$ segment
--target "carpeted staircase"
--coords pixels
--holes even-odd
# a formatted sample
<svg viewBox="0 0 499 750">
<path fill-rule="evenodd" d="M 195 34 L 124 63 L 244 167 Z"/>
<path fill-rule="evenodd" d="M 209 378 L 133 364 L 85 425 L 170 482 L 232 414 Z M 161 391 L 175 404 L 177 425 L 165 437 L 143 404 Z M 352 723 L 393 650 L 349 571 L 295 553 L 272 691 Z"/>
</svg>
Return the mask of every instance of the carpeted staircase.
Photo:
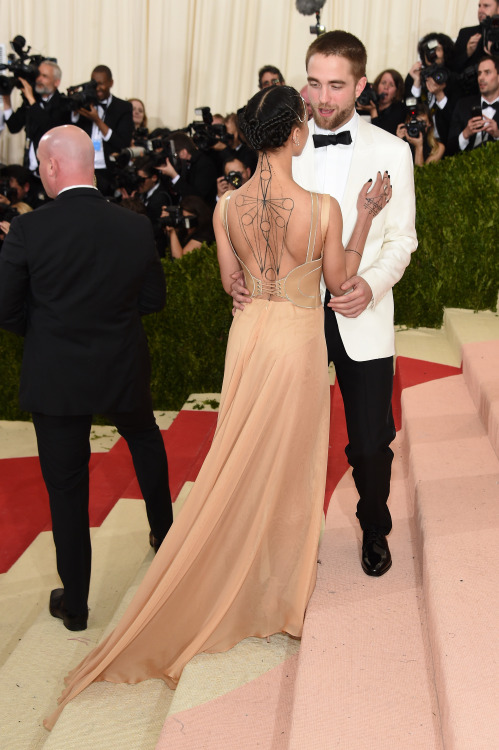
<svg viewBox="0 0 499 750">
<path fill-rule="evenodd" d="M 496 615 L 498 610 L 499 440 L 499 317 L 493 314 L 447 311 L 444 331 L 418 331 L 397 333 L 398 387 L 402 389 L 402 429 L 396 440 L 391 502 L 394 527 L 389 540 L 395 564 L 386 576 L 375 580 L 364 575 L 359 565 L 360 533 L 354 519 L 355 492 L 349 471 L 342 477 L 331 499 L 319 555 L 318 583 L 308 609 L 302 642 L 277 634 L 268 642 L 250 638 L 225 654 L 196 656 L 185 670 L 175 694 L 157 680 L 135 686 L 94 684 L 67 706 L 51 734 L 40 723 L 54 705 L 65 675 L 119 618 L 153 557 L 147 546 L 147 523 L 142 502 L 120 499 L 100 528 L 93 530 L 94 570 L 91 588 L 89 630 L 72 634 L 48 615 L 48 591 L 58 585 L 50 532 L 41 533 L 1 580 L 0 749 L 5 750 L 150 749 L 235 750 L 320 750 L 380 747 L 391 749 L 493 750 L 497 743 L 498 657 Z M 417 369 L 431 371 L 433 362 L 458 367 L 463 349 L 463 373 L 411 387 Z M 182 493 L 175 504 L 177 513 L 190 488 L 186 469 Z M 410 365 L 411 350 L 415 358 L 429 362 Z"/>
</svg>

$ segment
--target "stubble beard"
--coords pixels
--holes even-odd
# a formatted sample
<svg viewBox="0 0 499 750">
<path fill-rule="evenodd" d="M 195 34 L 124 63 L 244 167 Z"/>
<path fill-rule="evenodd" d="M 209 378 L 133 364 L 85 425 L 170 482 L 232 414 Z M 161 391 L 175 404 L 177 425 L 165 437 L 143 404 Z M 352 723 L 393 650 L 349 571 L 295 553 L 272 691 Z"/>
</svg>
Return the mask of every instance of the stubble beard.
<svg viewBox="0 0 499 750">
<path fill-rule="evenodd" d="M 349 121 L 353 114 L 355 108 L 353 103 L 350 107 L 335 111 L 331 116 L 325 117 L 320 114 L 318 105 L 311 104 L 314 121 L 318 127 L 322 129 L 334 131 Z"/>
</svg>

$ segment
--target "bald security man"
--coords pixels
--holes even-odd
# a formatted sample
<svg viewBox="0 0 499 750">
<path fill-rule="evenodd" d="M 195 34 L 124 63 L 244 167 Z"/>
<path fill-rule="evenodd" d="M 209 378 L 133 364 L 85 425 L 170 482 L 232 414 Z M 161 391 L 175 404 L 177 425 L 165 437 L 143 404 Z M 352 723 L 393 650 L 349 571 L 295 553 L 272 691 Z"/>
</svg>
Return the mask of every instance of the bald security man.
<svg viewBox="0 0 499 750">
<path fill-rule="evenodd" d="M 88 135 L 78 127 L 67 125 L 49 130 L 40 141 L 38 152 L 41 180 L 52 202 L 37 210 L 14 219 L 0 255 L 0 326 L 25 338 L 20 387 L 20 407 L 32 412 L 38 445 L 40 465 L 49 496 L 58 571 L 63 587 L 51 592 L 49 608 L 52 615 L 61 619 L 68 630 L 84 630 L 87 626 L 91 560 L 88 505 L 89 487 L 90 430 L 93 413 L 108 415 L 127 442 L 145 502 L 150 529 L 150 544 L 158 549 L 172 522 L 167 459 L 163 441 L 152 411 L 149 354 L 140 316 L 161 310 L 165 303 L 165 281 L 148 218 L 107 202 L 94 186 L 94 148 Z"/>
</svg>

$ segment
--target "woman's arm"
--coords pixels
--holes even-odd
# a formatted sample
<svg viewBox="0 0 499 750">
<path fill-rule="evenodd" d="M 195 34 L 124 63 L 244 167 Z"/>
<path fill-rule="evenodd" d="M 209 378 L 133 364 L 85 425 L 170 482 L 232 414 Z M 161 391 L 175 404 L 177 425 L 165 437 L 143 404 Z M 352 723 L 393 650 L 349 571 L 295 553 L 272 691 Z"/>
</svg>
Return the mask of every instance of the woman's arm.
<svg viewBox="0 0 499 750">
<path fill-rule="evenodd" d="M 369 181 L 362 188 L 357 199 L 357 220 L 351 236 L 345 249 L 342 243 L 342 221 L 341 212 L 337 201 L 331 198 L 329 221 L 324 247 L 323 272 L 327 288 L 336 296 L 340 296 L 344 294 L 341 288 L 343 282 L 355 275 L 359 267 L 367 237 L 373 220 L 389 201 L 391 197 L 391 189 L 389 176 L 386 171 L 383 176 L 378 172 L 375 182 Z"/>
<path fill-rule="evenodd" d="M 219 202 L 215 208 L 213 219 L 213 224 L 217 249 L 217 255 L 220 268 L 221 278 L 224 289 L 230 295 L 233 282 L 231 275 L 241 270 L 241 266 L 235 256 L 226 234 L 221 218 L 220 213 L 221 207 Z"/>
<path fill-rule="evenodd" d="M 436 141 L 437 147 L 434 152 L 429 155 L 425 163 L 429 163 L 438 161 L 442 159 L 444 155 L 445 151 L 445 146 L 441 141 Z"/>
</svg>

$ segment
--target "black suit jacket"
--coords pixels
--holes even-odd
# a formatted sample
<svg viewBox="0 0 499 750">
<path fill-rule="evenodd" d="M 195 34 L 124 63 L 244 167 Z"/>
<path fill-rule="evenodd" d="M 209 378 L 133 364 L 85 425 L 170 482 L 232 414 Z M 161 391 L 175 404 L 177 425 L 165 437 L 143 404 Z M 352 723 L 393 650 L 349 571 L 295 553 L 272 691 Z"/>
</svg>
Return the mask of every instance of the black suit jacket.
<svg viewBox="0 0 499 750">
<path fill-rule="evenodd" d="M 471 116 L 471 111 L 472 107 L 481 105 L 481 95 L 473 95 L 459 100 L 454 109 L 450 126 L 448 141 L 446 150 L 449 155 L 455 154 L 461 151 L 459 144 L 459 136 L 466 126 Z M 469 151 L 473 149 L 477 135 L 472 135 L 465 150 Z M 499 123 L 499 112 L 496 112 L 494 119 Z"/>
<path fill-rule="evenodd" d="M 131 103 L 112 96 L 111 102 L 105 111 L 104 121 L 112 131 L 112 134 L 108 141 L 103 141 L 103 149 L 106 165 L 109 168 L 109 159 L 110 155 L 130 146 L 134 127 L 132 115 L 132 105 Z M 93 121 L 81 116 L 77 123 L 91 138 Z"/>
<path fill-rule="evenodd" d="M 15 133 L 20 132 L 24 127 L 26 130 L 26 135 L 33 143 L 36 152 L 41 137 L 50 129 L 70 122 L 70 112 L 63 102 L 60 93 L 56 90 L 51 98 L 48 102 L 42 104 L 42 98 L 35 94 L 36 101 L 32 106 L 26 101 L 16 110 L 6 122 L 8 128 L 11 133 Z"/>
<path fill-rule="evenodd" d="M 478 63 L 485 53 L 483 47 L 483 27 L 479 24 L 472 27 L 468 27 L 460 29 L 455 45 L 455 54 L 453 62 L 453 66 L 456 71 L 460 73 L 468 67 Z M 482 40 L 480 40 L 473 54 L 468 58 L 466 48 L 470 37 L 478 33 L 482 34 Z"/>
<path fill-rule="evenodd" d="M 26 337 L 21 374 L 20 399 L 22 409 L 56 415 L 126 412 L 145 405 L 149 396 L 150 369 L 147 344 L 140 317 L 161 309 L 165 301 L 165 281 L 162 267 L 155 248 L 152 229 L 148 218 L 108 202 L 94 188 L 72 188 L 42 208 L 14 219 L 0 255 L 0 326 Z"/>
</svg>

